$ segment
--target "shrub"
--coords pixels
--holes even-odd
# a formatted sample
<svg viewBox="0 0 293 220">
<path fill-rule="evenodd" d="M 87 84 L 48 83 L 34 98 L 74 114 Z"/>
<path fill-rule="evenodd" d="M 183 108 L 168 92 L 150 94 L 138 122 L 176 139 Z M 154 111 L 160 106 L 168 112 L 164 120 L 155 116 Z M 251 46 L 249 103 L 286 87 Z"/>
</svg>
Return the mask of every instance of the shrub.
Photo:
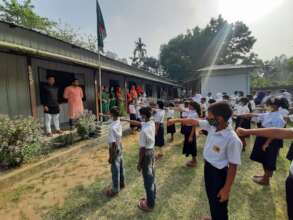
<svg viewBox="0 0 293 220">
<path fill-rule="evenodd" d="M 11 119 L 5 115 L 0 115 L 0 162 L 1 166 L 9 167 L 13 167 L 18 166 L 22 163 L 24 159 L 29 159 L 35 155 L 40 153 L 41 141 L 40 137 L 41 137 L 42 132 L 40 123 L 32 117 L 18 117 Z"/>
<path fill-rule="evenodd" d="M 80 116 L 76 124 L 77 132 L 80 137 L 84 139 L 90 137 L 91 135 L 92 134 L 96 132 L 96 116 L 90 111 L 84 111 L 84 113 L 80 115 Z"/>
</svg>

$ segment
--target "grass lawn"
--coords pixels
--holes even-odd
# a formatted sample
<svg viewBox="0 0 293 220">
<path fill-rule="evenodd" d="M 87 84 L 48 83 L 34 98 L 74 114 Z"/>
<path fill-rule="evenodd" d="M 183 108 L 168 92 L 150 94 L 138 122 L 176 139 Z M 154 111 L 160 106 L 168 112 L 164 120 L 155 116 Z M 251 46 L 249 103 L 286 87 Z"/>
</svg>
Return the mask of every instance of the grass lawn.
<svg viewBox="0 0 293 220">
<path fill-rule="evenodd" d="M 153 219 L 165 220 L 174 219 L 201 219 L 201 217 L 209 215 L 209 208 L 204 186 L 203 173 L 203 166 L 204 162 L 202 156 L 204 137 L 200 136 L 198 140 L 198 167 L 194 169 L 185 167 L 186 158 L 181 154 L 182 150 L 182 139 L 180 135 L 176 136 L 175 142 L 166 146 L 164 159 L 156 164 L 157 200 L 157 204 L 154 212 L 145 214 L 137 208 L 138 199 L 145 196 L 141 175 L 136 170 L 136 164 L 138 151 L 137 142 L 137 137 L 132 135 L 126 138 L 128 145 L 125 149 L 124 154 L 125 166 L 126 170 L 127 186 L 118 196 L 112 199 L 106 198 L 103 194 L 103 190 L 110 185 L 111 181 L 110 171 L 105 172 L 105 174 L 97 177 L 93 183 L 87 186 L 79 185 L 74 188 L 65 199 L 64 204 L 53 208 L 42 218 L 49 219 L 71 220 L 76 219 Z M 286 214 L 285 190 L 284 183 L 288 173 L 289 163 L 285 158 L 288 148 L 288 142 L 286 142 L 286 146 L 281 150 L 278 162 L 278 169 L 272 180 L 270 187 L 264 187 L 256 185 L 251 181 L 250 177 L 262 171 L 261 166 L 249 160 L 250 148 L 242 155 L 242 164 L 240 168 L 230 197 L 229 208 L 230 219 L 279 220 L 287 219 Z"/>
</svg>

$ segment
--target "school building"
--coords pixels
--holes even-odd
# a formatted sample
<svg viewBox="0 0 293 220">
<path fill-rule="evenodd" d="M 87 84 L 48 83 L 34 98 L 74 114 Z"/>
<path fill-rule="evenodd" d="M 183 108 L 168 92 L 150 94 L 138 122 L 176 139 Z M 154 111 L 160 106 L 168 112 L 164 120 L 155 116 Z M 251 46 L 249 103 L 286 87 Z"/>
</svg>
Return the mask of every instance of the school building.
<svg viewBox="0 0 293 220">
<path fill-rule="evenodd" d="M 184 82 L 184 84 L 187 88 L 192 89 L 192 92 L 200 92 L 203 96 L 207 96 L 210 91 L 214 97 L 217 93 L 221 93 L 225 92 L 229 95 L 233 95 L 235 91 L 243 91 L 245 95 L 250 94 L 251 92 L 250 78 L 250 74 L 258 67 L 254 65 L 234 65 L 215 65 L 203 68 L 196 71 L 192 77 L 192 78 Z"/>
<path fill-rule="evenodd" d="M 61 106 L 60 123 L 68 122 L 67 111 L 67 103 L 63 100 L 62 96 L 64 88 L 69 85 L 73 77 L 78 78 L 85 94 L 84 104 L 85 108 L 94 112 L 98 112 L 99 92 L 99 67 L 101 67 L 101 85 L 110 86 L 120 86 L 126 96 L 126 90 L 133 84 L 141 86 L 146 92 L 148 97 L 152 97 L 156 99 L 160 99 L 164 93 L 164 98 L 172 99 L 177 97 L 182 89 L 180 84 L 169 79 L 164 78 L 134 67 L 119 61 L 101 55 L 99 60 L 98 54 L 83 48 L 51 37 L 45 34 L 4 22 L 0 22 L 0 114 L 6 114 L 10 116 L 22 115 L 27 116 L 31 115 L 37 118 L 43 118 L 43 108 L 40 98 L 40 89 L 42 84 L 46 83 L 46 77 L 48 73 L 53 74 L 56 78 L 56 82 L 59 88 Z"/>
</svg>

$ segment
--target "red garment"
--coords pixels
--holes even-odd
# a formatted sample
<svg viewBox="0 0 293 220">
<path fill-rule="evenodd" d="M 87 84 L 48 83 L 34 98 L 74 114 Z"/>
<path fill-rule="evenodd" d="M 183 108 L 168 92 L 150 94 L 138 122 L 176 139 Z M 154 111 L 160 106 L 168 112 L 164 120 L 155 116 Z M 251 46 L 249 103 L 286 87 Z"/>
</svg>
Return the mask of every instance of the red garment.
<svg viewBox="0 0 293 220">
<path fill-rule="evenodd" d="M 134 85 L 133 87 L 132 85 L 131 90 L 132 91 L 130 91 L 132 99 L 137 99 L 138 95 L 136 90 Z"/>
<path fill-rule="evenodd" d="M 138 94 L 143 94 L 144 92 L 145 91 L 141 88 L 143 87 L 137 86 L 136 90 Z"/>
</svg>

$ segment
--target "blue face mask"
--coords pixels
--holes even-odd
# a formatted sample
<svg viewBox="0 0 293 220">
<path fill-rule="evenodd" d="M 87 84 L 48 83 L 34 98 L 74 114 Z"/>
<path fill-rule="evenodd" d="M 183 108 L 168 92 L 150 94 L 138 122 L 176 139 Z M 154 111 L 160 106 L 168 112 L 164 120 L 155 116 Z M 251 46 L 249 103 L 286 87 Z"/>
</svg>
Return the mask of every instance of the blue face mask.
<svg viewBox="0 0 293 220">
<path fill-rule="evenodd" d="M 207 119 L 208 122 L 210 126 L 217 127 L 219 124 L 217 120 L 215 119 Z"/>
</svg>

